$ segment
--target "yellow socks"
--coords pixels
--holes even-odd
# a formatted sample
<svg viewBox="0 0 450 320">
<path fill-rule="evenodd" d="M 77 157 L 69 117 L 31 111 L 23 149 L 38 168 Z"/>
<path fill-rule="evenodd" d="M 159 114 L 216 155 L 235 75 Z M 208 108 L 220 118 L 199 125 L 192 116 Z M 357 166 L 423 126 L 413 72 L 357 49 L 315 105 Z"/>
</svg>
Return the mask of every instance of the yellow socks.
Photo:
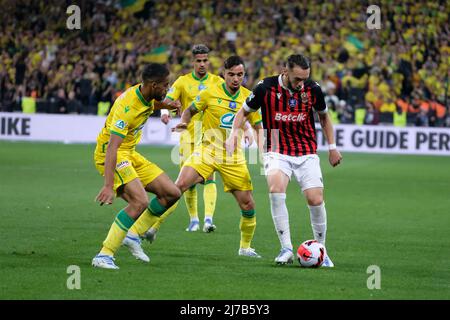
<svg viewBox="0 0 450 320">
<path fill-rule="evenodd" d="M 193 186 L 184 192 L 184 197 L 187 209 L 191 220 L 194 219 L 198 219 L 197 196 L 197 190 L 195 186 Z"/>
<path fill-rule="evenodd" d="M 122 242 L 126 235 L 129 229 L 134 224 L 134 220 L 124 211 L 126 210 L 121 210 L 117 215 L 114 222 L 111 227 L 106 238 L 103 243 L 103 247 L 100 252 L 102 254 L 113 256 L 122 243 Z"/>
<path fill-rule="evenodd" d="M 161 225 L 167 218 L 170 214 L 174 212 L 178 205 L 179 201 L 177 201 L 177 202 L 160 216 L 158 220 L 153 223 L 145 225 L 146 229 L 144 230 L 142 234 L 140 233 L 138 234 L 142 235 L 151 227 L 154 231 L 158 231 Z"/>
<path fill-rule="evenodd" d="M 211 219 L 212 222 L 212 220 L 215 210 L 217 195 L 217 189 L 216 184 L 214 180 L 209 180 L 205 182 L 203 194 L 204 199 L 205 215 L 205 219 Z"/>
<path fill-rule="evenodd" d="M 254 210 L 250 210 L 246 211 L 245 210 L 241 210 L 241 214 L 242 214 L 240 222 L 241 237 L 240 244 L 240 248 L 249 248 L 251 244 L 256 227 L 256 219 L 255 212 Z"/>
<path fill-rule="evenodd" d="M 159 221 L 162 217 L 163 216 L 159 217 L 155 216 L 150 213 L 149 209 L 146 209 L 136 221 L 132 227 L 128 230 L 133 234 L 142 236 L 152 225 L 159 223 Z"/>
</svg>

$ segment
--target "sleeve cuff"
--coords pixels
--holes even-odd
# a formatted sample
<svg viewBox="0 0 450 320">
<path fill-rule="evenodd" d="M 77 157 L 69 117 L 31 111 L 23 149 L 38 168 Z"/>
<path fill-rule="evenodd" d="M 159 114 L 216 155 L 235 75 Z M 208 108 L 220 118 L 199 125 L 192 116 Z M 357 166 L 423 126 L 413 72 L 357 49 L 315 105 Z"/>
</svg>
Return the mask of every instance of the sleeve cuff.
<svg viewBox="0 0 450 320">
<path fill-rule="evenodd" d="M 111 130 L 110 133 L 121 137 L 121 138 L 125 138 L 125 135 L 122 134 L 118 132 Z"/>
<path fill-rule="evenodd" d="M 324 114 L 328 113 L 328 108 L 327 106 L 324 110 L 318 111 L 316 109 L 316 112 L 323 115 Z"/>
</svg>

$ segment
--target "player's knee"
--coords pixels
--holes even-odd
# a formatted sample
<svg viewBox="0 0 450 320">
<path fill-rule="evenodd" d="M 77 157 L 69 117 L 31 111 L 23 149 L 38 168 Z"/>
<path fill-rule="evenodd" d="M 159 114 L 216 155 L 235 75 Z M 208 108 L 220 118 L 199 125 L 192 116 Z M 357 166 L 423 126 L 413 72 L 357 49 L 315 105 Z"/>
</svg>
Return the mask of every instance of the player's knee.
<svg viewBox="0 0 450 320">
<path fill-rule="evenodd" d="M 149 202 L 148 198 L 140 198 L 133 200 L 131 204 L 135 209 L 138 212 L 142 212 L 149 206 Z"/>
<path fill-rule="evenodd" d="M 178 179 L 175 183 L 175 184 L 180 191 L 180 193 L 182 193 L 189 189 L 192 186 L 188 184 L 186 180 L 182 179 Z M 180 196 L 181 198 L 181 195 Z"/>
<path fill-rule="evenodd" d="M 269 187 L 269 193 L 285 193 L 285 191 L 283 187 L 275 185 Z"/>
<path fill-rule="evenodd" d="M 176 202 L 182 195 L 182 193 L 179 187 L 175 185 L 167 191 L 168 192 L 166 196 L 169 202 Z"/>
<path fill-rule="evenodd" d="M 254 199 L 247 199 L 241 202 L 241 209 L 245 211 L 253 210 L 255 208 L 255 204 L 253 200 Z"/>
<path fill-rule="evenodd" d="M 307 198 L 308 205 L 313 206 L 320 206 L 323 202 L 323 196 L 321 195 L 315 195 Z"/>
</svg>

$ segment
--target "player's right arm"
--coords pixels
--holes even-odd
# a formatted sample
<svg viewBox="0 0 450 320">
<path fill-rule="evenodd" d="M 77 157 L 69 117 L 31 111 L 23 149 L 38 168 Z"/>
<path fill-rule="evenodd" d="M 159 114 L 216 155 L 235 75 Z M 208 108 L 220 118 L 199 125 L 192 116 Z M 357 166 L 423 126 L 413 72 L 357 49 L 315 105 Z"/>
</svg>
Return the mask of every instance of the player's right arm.
<svg viewBox="0 0 450 320">
<path fill-rule="evenodd" d="M 123 140 L 121 136 L 115 134 L 111 134 L 106 153 L 105 158 L 104 184 L 102 188 L 96 198 L 96 201 L 100 202 L 100 205 L 107 204 L 112 204 L 114 197 L 114 189 L 113 191 L 114 183 L 114 172 L 117 161 L 117 152 Z"/>
</svg>

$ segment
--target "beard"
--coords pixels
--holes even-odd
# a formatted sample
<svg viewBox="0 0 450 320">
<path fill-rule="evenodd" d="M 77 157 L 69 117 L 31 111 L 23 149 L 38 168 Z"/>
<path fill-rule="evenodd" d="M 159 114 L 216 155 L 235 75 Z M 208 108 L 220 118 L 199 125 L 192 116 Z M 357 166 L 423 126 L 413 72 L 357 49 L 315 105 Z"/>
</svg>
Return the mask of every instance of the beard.
<svg viewBox="0 0 450 320">
<path fill-rule="evenodd" d="M 288 81 L 288 88 L 292 91 L 298 92 L 301 91 L 301 86 L 299 86 L 296 88 L 294 88 L 289 80 Z"/>
</svg>

